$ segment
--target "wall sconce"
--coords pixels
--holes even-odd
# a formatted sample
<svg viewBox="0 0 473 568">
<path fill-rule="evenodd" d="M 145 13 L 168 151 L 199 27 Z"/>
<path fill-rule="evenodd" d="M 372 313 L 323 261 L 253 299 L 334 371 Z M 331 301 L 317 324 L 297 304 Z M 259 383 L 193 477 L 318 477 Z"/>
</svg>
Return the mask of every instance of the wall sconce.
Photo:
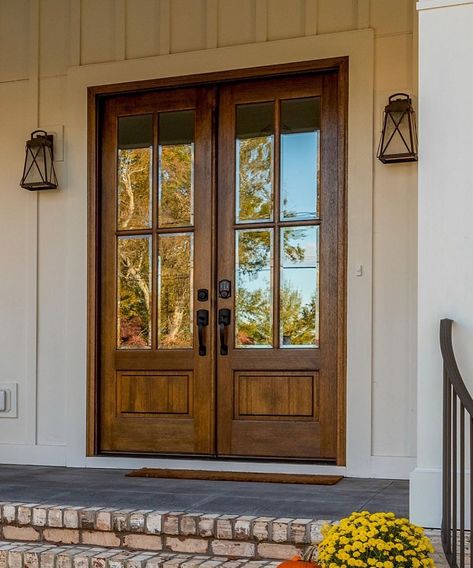
<svg viewBox="0 0 473 568">
<path fill-rule="evenodd" d="M 378 159 L 384 163 L 391 163 L 412 162 L 418 160 L 417 147 L 417 134 L 415 116 L 415 112 L 412 106 L 411 98 L 406 93 L 396 93 L 389 97 L 389 101 L 384 111 L 384 119 L 382 132 L 377 154 Z"/>
<path fill-rule="evenodd" d="M 22 178 L 20 184 L 21 187 L 31 191 L 50 189 L 57 189 L 58 183 L 54 166 L 53 143 L 53 135 L 48 135 L 46 131 L 41 130 L 32 131 L 30 140 L 26 140 L 26 154 Z"/>
</svg>

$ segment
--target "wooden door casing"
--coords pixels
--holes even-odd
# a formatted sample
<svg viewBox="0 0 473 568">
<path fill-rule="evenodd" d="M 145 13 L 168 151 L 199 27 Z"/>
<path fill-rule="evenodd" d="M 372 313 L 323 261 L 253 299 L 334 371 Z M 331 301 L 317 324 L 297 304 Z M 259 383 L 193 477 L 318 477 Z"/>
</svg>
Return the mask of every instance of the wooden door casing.
<svg viewBox="0 0 473 568">
<path fill-rule="evenodd" d="M 345 143 L 348 58 L 338 58 L 157 80 L 89 88 L 89 232 L 88 455 L 130 453 L 141 454 L 192 455 L 336 461 L 344 464 L 345 426 L 345 208 Z M 231 355 L 225 359 L 217 354 L 217 308 L 230 306 L 234 315 L 233 301 L 217 299 L 217 281 L 231 275 L 232 266 L 224 250 L 233 254 L 234 242 L 225 243 L 221 235 L 222 225 L 228 222 L 223 204 L 233 200 L 228 189 L 219 189 L 217 214 L 216 157 L 219 146 L 218 178 L 221 183 L 231 163 L 222 161 L 225 142 L 222 138 L 224 91 L 248 79 L 247 90 L 266 80 L 265 100 L 271 99 L 271 82 L 275 80 L 295 89 L 291 97 L 297 96 L 298 85 L 314 95 L 314 84 L 325 100 L 323 114 L 322 177 L 331 180 L 331 192 L 322 199 L 324 228 L 320 263 L 330 264 L 328 277 L 321 280 L 320 293 L 331 298 L 321 306 L 321 348 L 301 357 L 301 351 L 286 349 L 282 358 L 274 357 L 274 350 L 258 349 L 259 364 L 246 365 L 248 349 L 234 360 L 233 338 L 229 336 Z M 201 256 L 210 267 L 195 262 L 194 314 L 199 307 L 208 308 L 210 321 L 206 330 L 208 356 L 200 359 L 181 350 L 161 356 L 155 349 L 141 353 L 137 360 L 130 351 L 117 351 L 106 329 L 114 329 L 115 322 L 101 313 L 115 308 L 111 292 L 116 284 L 109 252 L 116 233 L 106 231 L 107 222 L 115 223 L 116 213 L 110 210 L 116 188 L 112 182 L 117 167 L 106 156 L 113 150 L 117 113 L 136 114 L 198 107 L 202 118 L 196 126 L 196 162 L 201 173 L 196 181 L 195 231 L 207 235 L 202 240 Z M 130 391 L 131 382 L 138 380 L 142 392 L 146 392 L 149 377 L 157 375 L 156 368 L 162 377 L 149 398 Z M 280 393 L 296 388 L 297 414 L 284 402 Z M 156 405 L 160 417 L 137 415 L 137 405 Z M 201 287 L 209 290 L 209 304 L 197 304 L 195 292 Z M 258 396 L 258 392 L 278 385 L 270 399 Z M 266 414 L 266 420 L 253 420 L 257 412 Z M 173 391 L 166 408 L 162 407 L 163 399 Z M 194 353 L 197 346 L 197 330 L 194 324 Z M 222 263 L 217 275 L 217 238 L 219 242 L 218 262 Z M 201 139 L 199 161 L 197 138 L 199 128 Z M 183 405 L 182 394 L 186 390 L 187 406 Z M 214 125 L 220 122 L 220 140 Z M 189 370 L 193 370 L 193 382 L 188 380 Z M 216 379 L 217 360 L 221 377 Z M 156 195 L 156 172 L 152 191 Z M 196 193 L 200 182 L 200 205 Z M 218 90 L 223 93 L 218 105 Z M 214 399 L 218 395 L 218 412 Z M 112 111 L 116 118 L 106 117 Z"/>
</svg>

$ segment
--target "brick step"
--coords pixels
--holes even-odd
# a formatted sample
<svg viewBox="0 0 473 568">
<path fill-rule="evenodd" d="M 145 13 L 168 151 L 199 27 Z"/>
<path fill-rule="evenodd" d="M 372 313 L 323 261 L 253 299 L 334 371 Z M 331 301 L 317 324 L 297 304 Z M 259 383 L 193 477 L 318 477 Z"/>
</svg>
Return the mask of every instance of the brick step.
<svg viewBox="0 0 473 568">
<path fill-rule="evenodd" d="M 116 548 L 111 548 L 75 545 L 53 545 L 12 541 L 8 542 L 0 541 L 0 566 L 6 568 L 198 568 L 276 568 L 280 562 L 279 560 L 253 560 L 246 558 L 234 558 L 215 556 L 143 551 L 126 551 Z"/>
<path fill-rule="evenodd" d="M 321 539 L 321 527 L 329 521 L 313 519 L 294 519 L 164 511 L 117 509 L 94 507 L 73 507 L 62 505 L 55 505 L 11 503 L 0 503 L 0 538 L 6 541 L 40 542 L 61 545 L 85 545 L 127 550 L 144 550 L 148 551 L 245 558 L 259 560 L 288 559 L 302 551 L 309 545 L 318 544 Z"/>
</svg>

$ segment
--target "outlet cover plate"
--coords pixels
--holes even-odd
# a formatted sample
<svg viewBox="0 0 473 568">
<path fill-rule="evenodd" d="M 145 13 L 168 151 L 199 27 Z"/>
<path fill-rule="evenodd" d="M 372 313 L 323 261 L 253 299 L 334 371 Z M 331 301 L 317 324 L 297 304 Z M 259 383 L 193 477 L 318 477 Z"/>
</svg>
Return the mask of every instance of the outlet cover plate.
<svg viewBox="0 0 473 568">
<path fill-rule="evenodd" d="M 0 418 L 17 418 L 18 414 L 18 383 L 8 382 L 10 383 L 0 383 L 0 390 L 5 391 L 6 395 L 6 411 L 0 412 Z"/>
</svg>

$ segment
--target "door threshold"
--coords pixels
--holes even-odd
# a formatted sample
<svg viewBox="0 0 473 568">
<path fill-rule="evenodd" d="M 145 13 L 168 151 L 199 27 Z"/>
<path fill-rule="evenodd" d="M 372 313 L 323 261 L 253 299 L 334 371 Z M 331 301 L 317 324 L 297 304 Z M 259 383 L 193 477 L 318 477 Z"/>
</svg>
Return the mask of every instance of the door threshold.
<svg viewBox="0 0 473 568">
<path fill-rule="evenodd" d="M 303 474 L 297 473 L 292 474 L 282 473 L 240 472 L 181 469 L 148 468 L 145 467 L 125 474 L 129 477 L 157 478 L 189 480 L 222 481 L 246 482 L 281 483 L 288 484 L 325 485 L 335 485 L 344 477 L 340 475 Z"/>
<path fill-rule="evenodd" d="M 108 454 L 99 456 L 87 457 L 81 465 L 73 464 L 77 467 L 124 469 L 132 470 L 142 468 L 177 469 L 232 472 L 269 473 L 294 474 L 346 475 L 346 467 L 333 464 L 310 463 L 269 460 L 262 461 L 238 459 L 205 458 L 188 456 L 158 457 L 147 456 L 113 455 Z"/>
</svg>

